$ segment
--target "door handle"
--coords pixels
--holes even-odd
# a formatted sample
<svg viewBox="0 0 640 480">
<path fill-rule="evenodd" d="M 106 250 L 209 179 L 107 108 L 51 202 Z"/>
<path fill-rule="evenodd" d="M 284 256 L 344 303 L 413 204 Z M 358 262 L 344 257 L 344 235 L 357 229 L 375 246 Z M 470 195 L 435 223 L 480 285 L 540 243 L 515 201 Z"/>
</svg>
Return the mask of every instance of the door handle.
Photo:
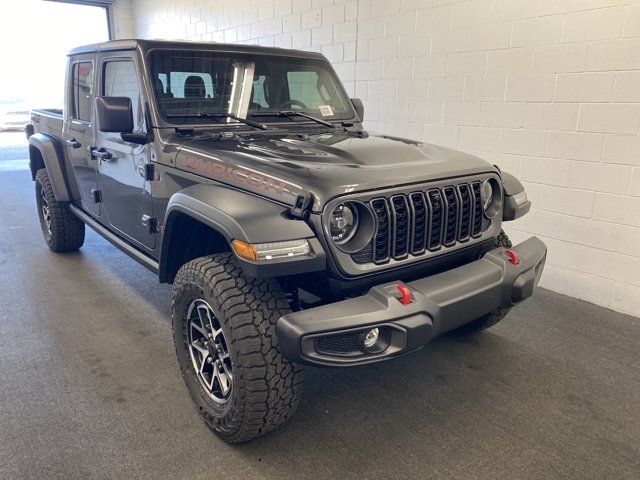
<svg viewBox="0 0 640 480">
<path fill-rule="evenodd" d="M 66 140 L 66 144 L 73 148 L 73 149 L 77 149 L 81 147 L 81 144 L 74 138 L 73 138 L 69 140 Z"/>
<path fill-rule="evenodd" d="M 109 161 L 113 159 L 113 155 L 103 148 L 99 148 L 92 150 L 91 154 L 93 158 L 98 158 L 104 161 Z"/>
</svg>

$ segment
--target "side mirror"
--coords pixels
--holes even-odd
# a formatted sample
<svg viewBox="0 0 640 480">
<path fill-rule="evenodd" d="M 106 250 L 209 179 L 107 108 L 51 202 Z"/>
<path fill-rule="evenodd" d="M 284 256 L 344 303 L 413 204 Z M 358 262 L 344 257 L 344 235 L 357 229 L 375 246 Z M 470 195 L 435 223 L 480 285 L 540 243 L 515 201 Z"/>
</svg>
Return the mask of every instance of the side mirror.
<svg viewBox="0 0 640 480">
<path fill-rule="evenodd" d="M 364 107 L 363 103 L 360 99 L 356 98 L 351 98 L 351 101 L 358 116 L 361 122 L 365 121 L 364 120 Z"/>
<path fill-rule="evenodd" d="M 102 132 L 131 133 L 134 127 L 132 104 L 130 97 L 109 97 L 101 96 L 96 98 L 96 111 L 99 129 Z"/>
</svg>

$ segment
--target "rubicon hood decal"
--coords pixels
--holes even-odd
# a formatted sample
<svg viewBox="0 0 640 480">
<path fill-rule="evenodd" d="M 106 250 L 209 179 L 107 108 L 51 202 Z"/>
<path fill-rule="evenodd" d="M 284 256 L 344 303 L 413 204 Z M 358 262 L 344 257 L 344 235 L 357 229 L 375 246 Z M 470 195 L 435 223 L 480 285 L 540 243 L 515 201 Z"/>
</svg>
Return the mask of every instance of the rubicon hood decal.
<svg viewBox="0 0 640 480">
<path fill-rule="evenodd" d="M 228 164 L 216 157 L 188 149 L 182 149 L 176 160 L 176 167 L 189 171 L 229 184 L 245 188 L 289 205 L 294 205 L 296 199 L 302 191 L 301 187 L 285 181 L 239 165 Z"/>
</svg>

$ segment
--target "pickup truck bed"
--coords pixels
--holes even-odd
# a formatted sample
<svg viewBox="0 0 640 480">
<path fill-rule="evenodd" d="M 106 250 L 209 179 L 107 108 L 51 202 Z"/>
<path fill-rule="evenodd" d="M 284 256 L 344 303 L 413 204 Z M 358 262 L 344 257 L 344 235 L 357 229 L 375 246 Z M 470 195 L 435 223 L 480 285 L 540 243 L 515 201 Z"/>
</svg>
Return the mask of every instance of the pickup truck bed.
<svg viewBox="0 0 640 480">
<path fill-rule="evenodd" d="M 62 141 L 63 117 L 63 113 L 61 109 L 37 109 L 31 111 L 31 122 L 34 129 L 34 133 L 45 133 L 54 136 L 58 136 L 60 141 Z"/>
</svg>

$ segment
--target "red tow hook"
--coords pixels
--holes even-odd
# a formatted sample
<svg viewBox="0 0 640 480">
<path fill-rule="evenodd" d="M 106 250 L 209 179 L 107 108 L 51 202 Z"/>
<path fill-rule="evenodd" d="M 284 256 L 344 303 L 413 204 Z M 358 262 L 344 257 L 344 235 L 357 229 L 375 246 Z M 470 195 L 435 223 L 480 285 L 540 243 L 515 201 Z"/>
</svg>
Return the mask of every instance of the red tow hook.
<svg viewBox="0 0 640 480">
<path fill-rule="evenodd" d="M 509 262 L 517 266 L 520 262 L 519 257 L 516 251 L 511 249 L 507 249 L 506 251 L 505 249 L 505 253 L 510 257 Z"/>
<path fill-rule="evenodd" d="M 401 296 L 399 300 L 403 305 L 407 305 L 412 303 L 411 293 L 409 289 L 405 285 L 399 284 L 396 287 L 399 292 L 400 292 Z"/>
</svg>

